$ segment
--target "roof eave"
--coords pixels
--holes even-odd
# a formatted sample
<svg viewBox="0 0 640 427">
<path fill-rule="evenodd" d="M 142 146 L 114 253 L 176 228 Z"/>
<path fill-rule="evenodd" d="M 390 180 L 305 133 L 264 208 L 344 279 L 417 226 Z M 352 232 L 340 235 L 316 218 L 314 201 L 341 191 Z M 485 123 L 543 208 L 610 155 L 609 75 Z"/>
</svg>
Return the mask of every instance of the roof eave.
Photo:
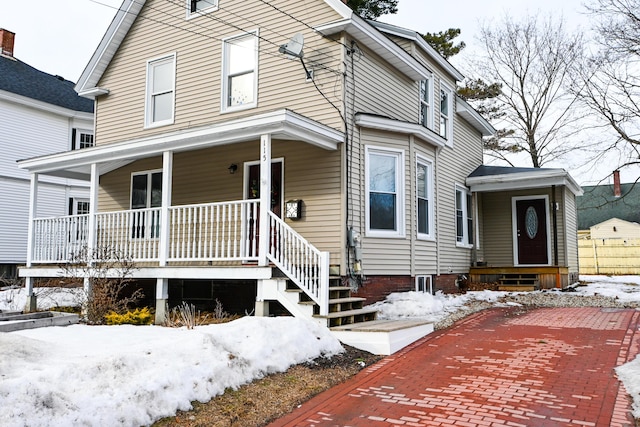
<svg viewBox="0 0 640 427">
<path fill-rule="evenodd" d="M 436 147 L 444 147 L 447 141 L 434 132 L 427 129 L 423 126 L 417 123 L 411 123 L 364 113 L 357 113 L 355 119 L 355 124 L 360 127 L 400 133 L 415 136 L 431 144 Z"/>
<path fill-rule="evenodd" d="M 456 97 L 456 112 L 459 114 L 477 130 L 481 133 L 482 136 L 493 136 L 496 132 L 495 128 L 483 117 L 469 104 L 460 97 Z"/>
<path fill-rule="evenodd" d="M 559 186 L 566 186 L 574 195 L 579 196 L 583 194 L 582 188 L 577 183 L 570 175 L 569 173 L 562 169 L 542 169 L 537 171 L 484 176 L 467 177 L 466 183 L 472 192 L 491 192 L 550 187 L 554 185 Z"/>
</svg>

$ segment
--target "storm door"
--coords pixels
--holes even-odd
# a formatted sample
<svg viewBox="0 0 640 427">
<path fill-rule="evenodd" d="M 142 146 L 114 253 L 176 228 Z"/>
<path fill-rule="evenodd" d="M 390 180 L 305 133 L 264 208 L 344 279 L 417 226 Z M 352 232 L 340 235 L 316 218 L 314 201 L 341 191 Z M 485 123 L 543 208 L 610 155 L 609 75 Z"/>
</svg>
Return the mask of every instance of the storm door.
<svg viewBox="0 0 640 427">
<path fill-rule="evenodd" d="M 270 205 L 271 210 L 277 217 L 281 218 L 282 206 L 282 197 L 283 165 L 281 160 L 279 161 L 272 161 L 271 166 L 271 201 Z M 247 171 L 247 178 L 245 182 L 246 190 L 246 199 L 260 199 L 260 163 L 254 164 L 249 164 L 245 170 Z M 249 237 L 251 242 L 255 238 L 255 246 L 252 244 L 249 250 L 249 255 L 255 255 L 255 250 L 258 246 L 259 236 L 259 229 L 260 207 L 258 210 L 249 212 Z"/>
<path fill-rule="evenodd" d="M 549 265 L 549 253 L 547 205 L 547 198 L 533 198 L 529 199 L 515 199 L 515 217 L 516 223 L 514 240 L 516 247 L 515 261 L 516 265 Z"/>
</svg>

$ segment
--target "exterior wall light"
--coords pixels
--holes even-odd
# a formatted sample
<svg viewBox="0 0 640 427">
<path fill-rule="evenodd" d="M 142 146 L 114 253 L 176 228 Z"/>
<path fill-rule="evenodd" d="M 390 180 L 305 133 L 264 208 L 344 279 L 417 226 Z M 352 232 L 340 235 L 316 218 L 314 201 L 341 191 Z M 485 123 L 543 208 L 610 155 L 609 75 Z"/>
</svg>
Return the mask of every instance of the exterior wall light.
<svg viewBox="0 0 640 427">
<path fill-rule="evenodd" d="M 287 219 L 298 220 L 302 218 L 302 200 L 292 200 L 286 201 L 285 206 L 285 215 Z"/>
<path fill-rule="evenodd" d="M 238 168 L 237 164 L 231 164 L 228 168 L 230 174 L 234 174 L 237 170 Z"/>
</svg>

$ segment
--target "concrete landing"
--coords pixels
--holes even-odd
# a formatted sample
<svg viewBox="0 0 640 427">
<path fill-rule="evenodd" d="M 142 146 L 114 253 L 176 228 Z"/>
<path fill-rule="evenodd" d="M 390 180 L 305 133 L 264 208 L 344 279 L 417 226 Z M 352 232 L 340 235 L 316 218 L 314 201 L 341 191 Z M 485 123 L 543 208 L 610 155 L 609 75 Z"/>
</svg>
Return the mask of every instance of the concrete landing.
<svg viewBox="0 0 640 427">
<path fill-rule="evenodd" d="M 390 355 L 434 331 L 433 323 L 419 320 L 375 320 L 371 321 L 344 325 L 330 328 L 332 334 L 345 344 L 378 355 Z"/>
<path fill-rule="evenodd" d="M 31 329 L 50 326 L 65 326 L 78 323 L 79 319 L 78 315 L 70 313 L 56 312 L 41 312 L 29 313 L 0 311 L 0 332 L 11 332 L 20 330 Z"/>
</svg>

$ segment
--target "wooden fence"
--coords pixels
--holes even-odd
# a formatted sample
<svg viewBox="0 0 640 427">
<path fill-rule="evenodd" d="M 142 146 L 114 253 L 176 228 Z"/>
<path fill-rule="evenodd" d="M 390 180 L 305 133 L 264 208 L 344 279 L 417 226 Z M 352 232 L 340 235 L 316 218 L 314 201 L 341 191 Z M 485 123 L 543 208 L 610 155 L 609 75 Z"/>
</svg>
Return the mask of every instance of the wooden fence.
<svg viewBox="0 0 640 427">
<path fill-rule="evenodd" d="M 635 275 L 640 274 L 640 239 L 582 239 L 578 240 L 579 270 L 580 274 L 628 275 Z"/>
</svg>

